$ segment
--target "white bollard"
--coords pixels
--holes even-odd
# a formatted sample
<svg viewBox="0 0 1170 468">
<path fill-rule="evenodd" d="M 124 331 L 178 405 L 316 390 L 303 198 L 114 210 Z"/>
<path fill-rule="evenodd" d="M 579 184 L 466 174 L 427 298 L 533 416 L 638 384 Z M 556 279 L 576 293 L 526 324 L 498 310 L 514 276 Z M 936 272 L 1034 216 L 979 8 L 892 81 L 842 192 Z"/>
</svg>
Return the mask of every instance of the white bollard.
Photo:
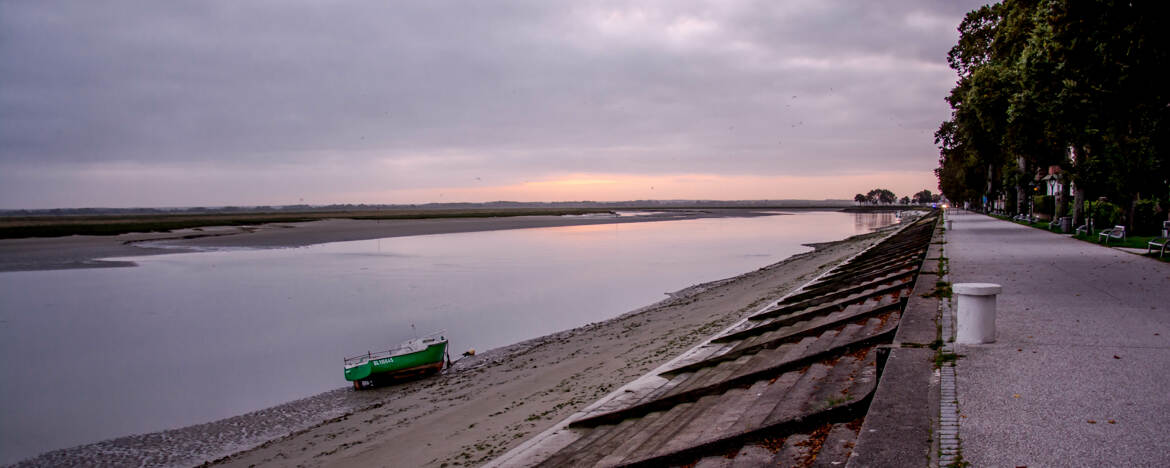
<svg viewBox="0 0 1170 468">
<path fill-rule="evenodd" d="M 995 341 L 996 295 L 1002 292 L 1002 288 L 999 284 L 987 283 L 955 283 L 952 289 L 957 298 L 957 331 L 956 342 L 969 344 L 990 343 Z"/>
<path fill-rule="evenodd" d="M 953 220 L 949 219 L 947 219 L 945 220 L 946 226 L 946 230 L 952 230 L 953 228 Z"/>
</svg>

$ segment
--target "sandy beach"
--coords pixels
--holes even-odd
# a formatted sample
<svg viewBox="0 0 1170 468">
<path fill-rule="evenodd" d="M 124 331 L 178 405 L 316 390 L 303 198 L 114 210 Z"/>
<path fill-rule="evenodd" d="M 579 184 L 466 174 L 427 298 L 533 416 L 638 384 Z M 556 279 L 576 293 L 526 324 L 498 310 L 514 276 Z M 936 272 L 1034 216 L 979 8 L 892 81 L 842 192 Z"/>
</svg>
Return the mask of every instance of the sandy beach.
<svg viewBox="0 0 1170 468">
<path fill-rule="evenodd" d="M 626 383 L 669 360 L 766 303 L 795 288 L 876 241 L 881 234 L 867 234 L 846 240 L 815 245 L 816 250 L 731 278 L 688 287 L 655 304 L 607 320 L 462 358 L 439 376 L 395 386 L 355 392 L 346 387 L 260 411 L 215 422 L 151 434 L 131 436 L 48 453 L 17 466 L 98 465 L 190 466 L 205 463 L 230 466 L 472 466 L 484 463 Z M 469 220 L 404 221 L 410 228 L 386 229 L 385 222 L 338 220 L 310 223 L 311 228 L 268 226 L 243 235 L 232 234 L 166 241 L 183 243 L 183 249 L 212 245 L 288 246 L 293 239 L 301 242 L 386 237 L 386 232 L 463 232 L 532 223 L 540 225 L 566 221 L 525 219 Z M 122 243 L 125 248 L 148 250 Z M 584 218 L 567 222 L 591 222 Z M 175 252 L 172 247 L 157 250 Z"/>
</svg>

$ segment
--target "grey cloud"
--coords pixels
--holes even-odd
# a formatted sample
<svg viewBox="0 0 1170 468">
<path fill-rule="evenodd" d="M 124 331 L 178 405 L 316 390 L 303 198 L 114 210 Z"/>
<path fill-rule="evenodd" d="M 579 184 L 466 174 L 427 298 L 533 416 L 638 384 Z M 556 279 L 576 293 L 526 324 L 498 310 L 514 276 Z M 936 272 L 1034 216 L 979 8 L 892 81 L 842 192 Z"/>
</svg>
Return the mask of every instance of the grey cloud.
<svg viewBox="0 0 1170 468">
<path fill-rule="evenodd" d="M 922 166 L 906 152 L 924 153 L 928 165 L 934 159 L 929 134 L 911 146 L 906 139 L 932 129 L 946 114 L 942 97 L 953 80 L 942 64 L 961 15 L 978 4 L 923 0 L 915 2 L 652 2 L 648 3 L 470 2 L 235 2 L 0 2 L 0 163 L 21 165 L 118 162 L 212 164 L 221 161 L 258 165 L 316 160 L 324 156 L 358 160 L 453 153 L 465 155 L 457 169 L 468 171 L 565 170 L 651 173 L 670 169 L 727 173 L 819 173 L 844 165 L 889 169 Z M 669 36 L 674 26 L 681 35 L 689 26 L 699 30 L 692 39 Z M 801 65 L 799 59 L 824 61 L 830 68 Z"/>
</svg>

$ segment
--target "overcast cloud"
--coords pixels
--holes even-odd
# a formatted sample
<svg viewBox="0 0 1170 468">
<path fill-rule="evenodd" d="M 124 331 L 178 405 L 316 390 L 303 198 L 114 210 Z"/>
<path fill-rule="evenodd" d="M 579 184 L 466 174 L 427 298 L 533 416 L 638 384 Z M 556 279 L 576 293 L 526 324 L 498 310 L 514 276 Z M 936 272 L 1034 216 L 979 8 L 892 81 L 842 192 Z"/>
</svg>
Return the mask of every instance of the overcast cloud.
<svg viewBox="0 0 1170 468">
<path fill-rule="evenodd" d="M 899 192 L 935 187 L 931 170 L 937 163 L 931 133 L 949 113 L 943 98 L 956 79 L 944 60 L 963 14 L 982 2 L 920 1 L 558 2 L 549 1 L 301 2 L 283 1 L 0 2 L 0 207 L 147 206 L 361 202 L 374 203 L 547 198 L 851 198 L 852 193 L 884 184 Z M 808 181 L 850 180 L 863 186 L 794 192 L 783 185 L 801 178 Z M 718 197 L 718 185 L 759 180 L 759 191 L 730 190 Z M 575 180 L 574 191 L 540 191 L 541 183 Z M 617 190 L 659 182 L 663 190 Z M 710 182 L 686 188 L 697 174 Z"/>
</svg>

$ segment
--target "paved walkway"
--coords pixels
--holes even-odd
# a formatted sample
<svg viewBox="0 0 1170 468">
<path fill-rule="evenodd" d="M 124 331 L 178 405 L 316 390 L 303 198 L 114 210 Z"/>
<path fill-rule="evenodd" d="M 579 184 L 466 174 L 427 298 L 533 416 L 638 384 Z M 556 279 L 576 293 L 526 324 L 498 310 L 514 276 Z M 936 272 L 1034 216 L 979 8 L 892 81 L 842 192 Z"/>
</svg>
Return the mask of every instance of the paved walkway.
<svg viewBox="0 0 1170 468">
<path fill-rule="evenodd" d="M 976 467 L 1170 466 L 1170 264 L 977 214 L 950 213 L 954 227 L 946 232 L 945 256 L 949 258 L 951 282 L 998 282 L 1004 289 L 998 300 L 997 341 L 991 344 L 955 346 L 962 357 L 956 364 L 961 449 L 964 459 Z"/>
</svg>

